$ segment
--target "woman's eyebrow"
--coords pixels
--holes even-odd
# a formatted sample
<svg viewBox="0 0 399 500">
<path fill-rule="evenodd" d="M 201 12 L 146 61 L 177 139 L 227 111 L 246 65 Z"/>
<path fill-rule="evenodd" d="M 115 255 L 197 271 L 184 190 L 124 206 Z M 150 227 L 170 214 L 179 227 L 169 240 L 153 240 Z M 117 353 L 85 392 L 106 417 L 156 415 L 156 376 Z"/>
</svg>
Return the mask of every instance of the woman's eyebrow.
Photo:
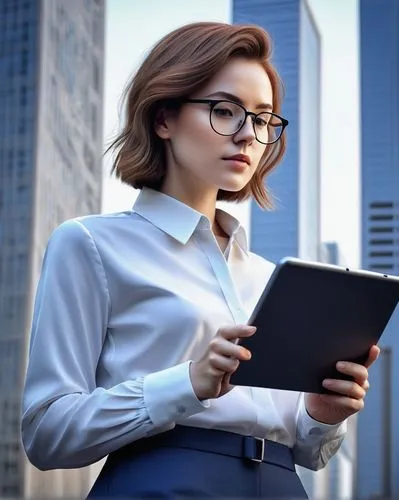
<svg viewBox="0 0 399 500">
<path fill-rule="evenodd" d="M 207 97 L 215 97 L 219 96 L 238 103 L 242 105 L 244 105 L 242 99 L 235 95 L 228 92 L 222 91 L 218 91 L 213 93 L 206 96 Z M 268 109 L 272 110 L 272 105 L 267 103 L 261 103 L 257 105 L 255 109 Z"/>
</svg>

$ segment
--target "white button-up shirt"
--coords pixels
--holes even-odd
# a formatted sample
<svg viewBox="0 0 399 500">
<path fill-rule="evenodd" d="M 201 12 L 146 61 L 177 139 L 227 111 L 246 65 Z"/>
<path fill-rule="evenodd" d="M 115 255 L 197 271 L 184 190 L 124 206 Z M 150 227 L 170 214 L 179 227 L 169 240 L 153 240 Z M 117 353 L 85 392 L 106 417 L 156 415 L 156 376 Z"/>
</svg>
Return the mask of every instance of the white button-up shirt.
<svg viewBox="0 0 399 500">
<path fill-rule="evenodd" d="M 189 374 L 189 361 L 199 359 L 219 327 L 246 323 L 274 268 L 273 264 L 248 251 L 245 231 L 234 217 L 218 209 L 216 216 L 219 224 L 230 237 L 226 252 L 222 253 L 212 231 L 209 219 L 186 205 L 164 194 L 145 188 L 140 194 L 132 211 L 83 217 L 65 222 L 54 231 L 47 247 L 36 297 L 30 344 L 30 353 L 23 402 L 22 435 L 27 455 L 35 466 L 41 469 L 72 468 L 88 465 L 135 440 L 173 428 L 176 424 L 217 429 L 274 440 L 293 448 L 296 463 L 314 469 L 320 468 L 338 448 L 345 432 L 345 424 L 332 426 L 316 422 L 306 412 L 303 395 L 296 392 L 256 388 L 236 387 L 223 397 L 200 402 L 194 393 Z"/>
</svg>

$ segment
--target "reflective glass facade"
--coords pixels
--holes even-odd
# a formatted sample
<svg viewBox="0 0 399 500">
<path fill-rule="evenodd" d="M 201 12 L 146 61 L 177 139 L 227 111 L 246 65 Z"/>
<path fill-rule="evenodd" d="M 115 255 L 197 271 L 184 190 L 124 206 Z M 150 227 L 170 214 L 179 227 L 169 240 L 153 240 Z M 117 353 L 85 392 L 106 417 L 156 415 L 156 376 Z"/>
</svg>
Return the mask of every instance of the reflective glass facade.
<svg viewBox="0 0 399 500">
<path fill-rule="evenodd" d="M 399 72 L 399 3 L 395 0 L 361 0 L 359 4 L 360 26 L 361 106 L 362 228 L 362 267 L 378 272 L 399 275 Z M 394 497 L 399 495 L 399 383 L 399 307 L 383 335 L 382 344 L 384 350 L 377 363 L 371 370 L 371 385 L 365 409 L 360 415 L 358 421 L 358 459 L 357 496 L 375 496 Z"/>
<path fill-rule="evenodd" d="M 40 497 L 44 494 L 36 485 L 54 482 L 54 475 L 34 472 L 28 466 L 21 451 L 19 425 L 20 401 L 33 299 L 45 246 L 52 230 L 65 219 L 101 210 L 102 150 L 103 57 L 104 47 L 104 1 L 88 0 L 0 0 L 0 497 L 23 497 L 27 494 Z"/>
<path fill-rule="evenodd" d="M 24 358 L 26 325 L 24 312 L 29 304 L 29 276 L 30 242 L 32 223 L 32 206 L 35 171 L 34 165 L 35 145 L 37 52 L 39 32 L 39 12 L 34 1 L 12 2 L 3 0 L 0 4 L 1 27 L 0 32 L 0 423 L 0 496 L 22 496 L 21 483 L 23 468 L 20 458 L 19 437 L 19 425 L 21 373 Z"/>
<path fill-rule="evenodd" d="M 261 24 L 270 34 L 273 41 L 273 61 L 284 83 L 285 95 L 282 113 L 289 121 L 287 131 L 288 147 L 283 161 L 267 179 L 268 186 L 274 195 L 276 210 L 272 212 L 264 212 L 253 203 L 251 215 L 251 248 L 257 253 L 271 260 L 276 261 L 287 255 L 317 259 L 320 237 L 320 205 L 319 201 L 320 173 L 320 37 L 310 11 L 306 2 L 301 0 L 234 0 L 233 5 L 233 22 L 238 23 L 248 23 Z"/>
</svg>

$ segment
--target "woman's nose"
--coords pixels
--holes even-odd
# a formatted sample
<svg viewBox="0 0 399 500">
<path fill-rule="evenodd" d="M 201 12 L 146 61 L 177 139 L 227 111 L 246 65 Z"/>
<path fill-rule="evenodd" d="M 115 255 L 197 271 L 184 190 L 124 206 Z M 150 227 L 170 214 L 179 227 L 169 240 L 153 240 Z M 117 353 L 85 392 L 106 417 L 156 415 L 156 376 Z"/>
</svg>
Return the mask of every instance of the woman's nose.
<svg viewBox="0 0 399 500">
<path fill-rule="evenodd" d="M 245 141 L 249 143 L 253 142 L 256 138 L 253 121 L 251 116 L 248 115 L 245 120 L 244 124 L 243 124 L 241 129 L 236 133 L 234 137 L 237 142 L 241 141 Z"/>
</svg>

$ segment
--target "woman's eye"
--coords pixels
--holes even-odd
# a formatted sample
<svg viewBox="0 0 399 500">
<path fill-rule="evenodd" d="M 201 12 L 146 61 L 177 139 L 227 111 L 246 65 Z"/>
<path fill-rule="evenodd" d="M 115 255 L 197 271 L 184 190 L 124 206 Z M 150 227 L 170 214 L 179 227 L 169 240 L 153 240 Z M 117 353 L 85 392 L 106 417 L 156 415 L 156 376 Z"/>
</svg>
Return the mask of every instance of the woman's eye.
<svg viewBox="0 0 399 500">
<path fill-rule="evenodd" d="M 265 119 L 260 118 L 256 118 L 256 122 L 255 120 L 256 126 L 261 127 L 265 127 L 269 124 L 268 123 Z"/>
<path fill-rule="evenodd" d="M 213 112 L 218 116 L 226 117 L 230 117 L 234 115 L 233 114 L 231 110 L 227 108 L 221 108 L 219 107 L 215 109 L 214 110 Z"/>
</svg>

